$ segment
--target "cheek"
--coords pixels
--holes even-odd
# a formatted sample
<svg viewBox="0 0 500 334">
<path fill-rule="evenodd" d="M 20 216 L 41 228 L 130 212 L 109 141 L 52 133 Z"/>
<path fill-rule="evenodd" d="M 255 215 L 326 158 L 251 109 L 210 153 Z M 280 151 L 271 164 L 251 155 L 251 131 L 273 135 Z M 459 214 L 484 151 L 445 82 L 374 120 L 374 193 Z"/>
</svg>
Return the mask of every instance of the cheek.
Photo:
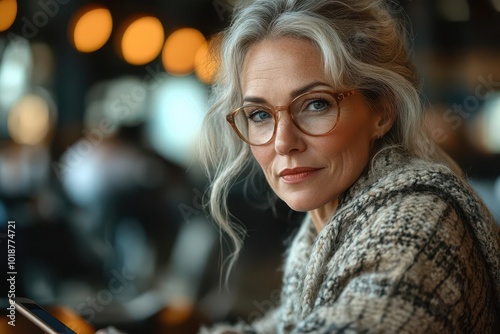
<svg viewBox="0 0 500 334">
<path fill-rule="evenodd" d="M 337 131 L 334 131 L 332 141 L 334 141 L 336 145 L 339 149 L 355 146 L 359 148 L 369 148 L 371 145 L 373 134 L 374 123 L 376 122 L 376 118 L 371 114 L 372 113 L 362 106 L 351 106 L 360 109 L 352 112 L 346 111 L 345 118 L 341 119 Z"/>
<path fill-rule="evenodd" d="M 370 134 L 365 127 L 356 125 L 349 125 L 349 126 L 341 129 L 341 131 L 335 132 L 324 141 L 320 146 L 327 150 L 327 151 L 341 153 L 347 153 L 350 155 L 354 155 L 363 154 L 365 150 L 371 148 L 371 139 Z"/>
<path fill-rule="evenodd" d="M 272 159 L 271 149 L 264 146 L 260 146 L 258 147 L 252 146 L 251 149 L 252 154 L 255 159 L 265 173 L 267 174 L 267 170 L 271 167 Z"/>
<path fill-rule="evenodd" d="M 331 163 L 338 167 L 342 166 L 338 172 L 347 173 L 356 173 L 364 168 L 369 159 L 372 145 L 370 122 L 366 119 L 344 119 L 345 122 L 338 127 L 330 136 L 323 138 L 322 142 L 317 145 L 317 149 L 323 152 L 324 156 L 327 156 Z"/>
<path fill-rule="evenodd" d="M 266 179 L 271 188 L 275 190 L 276 181 L 273 177 L 272 171 L 272 167 L 274 158 L 271 148 L 264 147 L 260 146 L 261 147 L 251 147 L 251 151 L 254 158 L 257 162 L 263 172 Z"/>
</svg>

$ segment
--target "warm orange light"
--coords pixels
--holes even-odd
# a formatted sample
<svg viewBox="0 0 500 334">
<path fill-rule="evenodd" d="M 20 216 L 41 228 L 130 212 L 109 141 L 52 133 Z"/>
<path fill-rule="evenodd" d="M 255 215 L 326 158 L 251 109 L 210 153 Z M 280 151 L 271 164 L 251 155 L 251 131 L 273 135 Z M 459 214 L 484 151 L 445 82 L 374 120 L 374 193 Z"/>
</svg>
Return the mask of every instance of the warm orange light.
<svg viewBox="0 0 500 334">
<path fill-rule="evenodd" d="M 17 1 L 15 0 L 1 0 L 0 3 L 0 31 L 4 31 L 10 28 L 10 27 L 13 23 L 15 20 L 17 13 Z"/>
<path fill-rule="evenodd" d="M 209 47 L 209 43 L 205 41 L 198 50 L 195 57 L 195 72 L 200 81 L 204 83 L 209 84 L 213 82 L 214 76 L 217 70 L 218 64 L 214 54 L 212 54 Z"/>
<path fill-rule="evenodd" d="M 36 95 L 26 95 L 15 105 L 9 115 L 8 122 L 8 129 L 10 135 L 14 141 L 20 144 L 31 145 L 35 145 L 41 142 L 48 133 L 50 128 L 49 105 L 44 99 Z"/>
<path fill-rule="evenodd" d="M 77 314 L 71 309 L 67 307 L 57 306 L 52 307 L 48 307 L 48 312 L 78 334 L 94 334 L 95 330 L 89 323 Z"/>
<path fill-rule="evenodd" d="M 167 72 L 174 75 L 186 75 L 192 73 L 195 68 L 195 60 L 198 50 L 203 46 L 206 41 L 202 33 L 195 29 L 191 28 L 183 28 L 174 32 L 168 37 L 163 50 L 162 59 L 163 65 Z"/>
<path fill-rule="evenodd" d="M 147 16 L 149 17 L 142 17 L 132 22 L 125 30 L 121 42 L 121 52 L 124 59 L 129 63 L 135 65 L 142 65 L 150 62 L 156 58 L 161 51 L 165 36 L 163 27 L 158 18 Z"/>
<path fill-rule="evenodd" d="M 180 298 L 175 298 L 175 300 L 171 302 L 171 305 L 161 311 L 158 315 L 161 323 L 166 326 L 177 325 L 188 323 L 188 321 L 193 314 L 193 308 L 192 304 L 189 300 Z"/>
<path fill-rule="evenodd" d="M 72 20 L 70 34 L 74 45 L 77 50 L 86 53 L 95 51 L 101 48 L 108 40 L 111 34 L 113 25 L 111 13 L 108 9 L 94 6 L 87 6 L 75 14 Z"/>
</svg>

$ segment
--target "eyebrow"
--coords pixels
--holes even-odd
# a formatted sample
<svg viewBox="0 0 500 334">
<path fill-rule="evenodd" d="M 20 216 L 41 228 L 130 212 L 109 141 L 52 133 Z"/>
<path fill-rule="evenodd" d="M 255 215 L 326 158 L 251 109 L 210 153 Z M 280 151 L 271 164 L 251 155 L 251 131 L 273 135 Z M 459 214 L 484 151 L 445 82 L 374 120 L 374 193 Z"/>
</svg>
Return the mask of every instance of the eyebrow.
<svg viewBox="0 0 500 334">
<path fill-rule="evenodd" d="M 332 87 L 328 84 L 324 82 L 320 81 L 316 81 L 294 90 L 290 93 L 290 95 L 292 99 L 299 95 L 305 93 L 315 87 L 320 86 L 327 86 L 331 88 Z M 243 102 L 247 102 L 263 104 L 267 103 L 267 102 L 264 98 L 253 96 L 248 96 L 243 99 Z"/>
</svg>

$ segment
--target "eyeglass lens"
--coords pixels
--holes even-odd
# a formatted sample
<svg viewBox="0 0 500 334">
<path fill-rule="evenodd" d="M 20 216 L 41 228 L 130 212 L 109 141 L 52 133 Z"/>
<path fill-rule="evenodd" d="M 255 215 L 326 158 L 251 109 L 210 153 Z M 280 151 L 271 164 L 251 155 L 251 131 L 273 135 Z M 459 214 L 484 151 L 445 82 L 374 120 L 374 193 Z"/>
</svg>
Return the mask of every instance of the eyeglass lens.
<svg viewBox="0 0 500 334">
<path fill-rule="evenodd" d="M 338 117 L 339 108 L 336 100 L 332 93 L 322 92 L 312 92 L 295 99 L 289 106 L 292 117 L 295 123 L 300 130 L 311 135 L 321 135 L 329 132 L 335 127 Z M 250 143 L 256 145 L 261 145 L 266 143 L 272 139 L 276 127 L 275 123 L 279 117 L 269 107 L 257 105 L 249 105 L 238 109 L 234 119 L 236 127 L 243 137 Z"/>
</svg>

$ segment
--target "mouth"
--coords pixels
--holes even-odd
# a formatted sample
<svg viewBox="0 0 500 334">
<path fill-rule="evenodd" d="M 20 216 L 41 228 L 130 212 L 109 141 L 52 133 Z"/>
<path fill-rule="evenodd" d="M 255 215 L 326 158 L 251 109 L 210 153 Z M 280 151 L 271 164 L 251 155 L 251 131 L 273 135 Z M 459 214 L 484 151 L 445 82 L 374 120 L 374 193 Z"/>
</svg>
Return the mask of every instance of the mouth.
<svg viewBox="0 0 500 334">
<path fill-rule="evenodd" d="M 316 172 L 322 169 L 321 168 L 307 167 L 299 167 L 297 168 L 290 169 L 286 169 L 282 170 L 279 174 L 279 177 L 286 183 L 292 184 L 299 183 L 305 180 Z"/>
</svg>

